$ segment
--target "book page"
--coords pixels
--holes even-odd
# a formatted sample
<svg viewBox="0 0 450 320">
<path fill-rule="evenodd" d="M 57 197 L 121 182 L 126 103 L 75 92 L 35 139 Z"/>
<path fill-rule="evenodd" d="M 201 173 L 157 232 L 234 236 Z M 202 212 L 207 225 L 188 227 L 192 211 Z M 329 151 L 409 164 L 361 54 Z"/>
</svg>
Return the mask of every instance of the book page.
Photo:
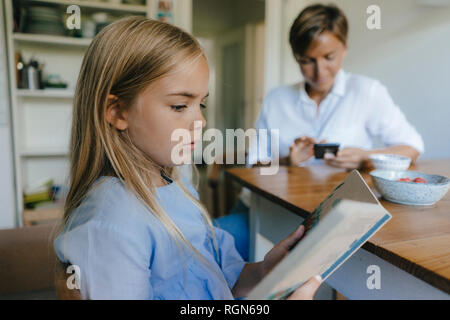
<svg viewBox="0 0 450 320">
<path fill-rule="evenodd" d="M 321 220 L 317 227 L 313 228 L 309 233 L 286 258 L 281 261 L 268 276 L 261 281 L 246 299 L 279 299 L 284 297 L 311 277 L 320 274 L 324 280 L 358 249 L 363 243 L 389 220 L 390 215 L 382 206 L 373 204 L 348 200 L 343 200 L 330 211 L 328 215 Z"/>
<path fill-rule="evenodd" d="M 338 204 L 341 199 L 345 199 L 376 204 L 380 204 L 377 198 L 370 189 L 360 174 L 357 170 L 353 170 L 342 183 L 337 186 L 319 205 L 303 223 L 305 226 L 307 231 L 316 225 L 320 219 L 322 219 L 332 208 Z"/>
</svg>

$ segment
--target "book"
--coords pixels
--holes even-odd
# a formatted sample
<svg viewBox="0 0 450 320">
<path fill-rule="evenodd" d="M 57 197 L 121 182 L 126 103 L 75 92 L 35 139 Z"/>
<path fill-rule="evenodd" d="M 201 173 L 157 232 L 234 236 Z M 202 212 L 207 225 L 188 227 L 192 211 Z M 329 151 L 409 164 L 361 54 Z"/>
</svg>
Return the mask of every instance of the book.
<svg viewBox="0 0 450 320">
<path fill-rule="evenodd" d="M 301 240 L 295 246 L 255 287 L 246 298 L 247 300 L 284 299 L 310 278 L 316 275 L 321 275 L 323 282 L 362 246 L 362 245 L 391 219 L 390 213 L 380 204 L 378 200 L 357 170 L 353 170 L 342 183 L 335 188 L 304 221 L 305 233 Z"/>
</svg>

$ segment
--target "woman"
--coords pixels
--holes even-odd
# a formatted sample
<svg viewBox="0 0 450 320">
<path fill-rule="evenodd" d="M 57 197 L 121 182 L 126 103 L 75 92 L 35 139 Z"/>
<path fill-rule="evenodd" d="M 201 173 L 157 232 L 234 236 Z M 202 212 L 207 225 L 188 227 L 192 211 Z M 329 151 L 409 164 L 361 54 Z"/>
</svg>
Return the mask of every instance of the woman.
<svg viewBox="0 0 450 320">
<path fill-rule="evenodd" d="M 367 161 L 370 154 L 377 153 L 387 153 L 408 156 L 414 161 L 424 150 L 422 138 L 408 122 L 402 112 L 393 102 L 386 88 L 378 81 L 362 76 L 347 73 L 341 67 L 347 52 L 348 23 L 343 11 L 332 5 L 313 5 L 303 10 L 294 22 L 290 30 L 289 39 L 293 54 L 299 65 L 304 81 L 296 85 L 280 87 L 269 93 L 264 102 L 256 128 L 280 129 L 280 154 L 285 164 L 296 165 L 303 164 L 313 157 L 313 144 L 324 140 L 340 143 L 341 149 L 337 156 L 328 155 L 325 164 L 348 169 L 359 169 Z M 373 142 L 376 137 L 387 147 L 373 150 Z"/>
<path fill-rule="evenodd" d="M 409 156 L 414 162 L 424 150 L 423 140 L 413 126 L 409 124 L 401 110 L 395 105 L 387 90 L 379 81 L 345 72 L 341 67 L 347 52 L 348 22 L 343 12 L 334 5 L 311 5 L 303 10 L 295 20 L 290 30 L 289 39 L 293 54 L 300 68 L 304 81 L 294 85 L 280 87 L 271 91 L 264 100 L 259 118 L 256 123 L 256 129 L 279 129 L 279 146 L 280 164 L 296 166 L 309 164 L 318 161 L 313 158 L 313 144 L 320 142 L 335 142 L 340 144 L 340 151 L 336 154 L 326 154 L 324 161 L 327 165 L 348 169 L 360 169 L 368 160 L 371 153 L 385 153 Z M 217 224 L 228 230 L 238 239 L 245 239 L 236 245 L 245 259 L 248 249 L 239 249 L 248 244 L 248 212 L 249 202 L 248 191 L 244 193 L 231 215 L 218 220 Z M 267 156 L 264 160 L 255 150 L 249 149 L 248 165 L 269 161 L 271 147 L 269 143 Z M 373 149 L 374 139 L 380 140 L 386 147 L 379 149 Z"/>
</svg>

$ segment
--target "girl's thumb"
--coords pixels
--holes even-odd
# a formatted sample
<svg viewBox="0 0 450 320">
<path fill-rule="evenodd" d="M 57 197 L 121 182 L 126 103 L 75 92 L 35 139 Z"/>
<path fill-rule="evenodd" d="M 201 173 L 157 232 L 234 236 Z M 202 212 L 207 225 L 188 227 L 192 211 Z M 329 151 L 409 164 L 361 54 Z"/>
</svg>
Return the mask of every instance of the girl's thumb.
<svg viewBox="0 0 450 320">
<path fill-rule="evenodd" d="M 311 278 L 301 286 L 290 296 L 289 296 L 288 300 L 312 300 L 317 290 L 320 286 L 322 282 L 322 278 L 318 275 L 316 276 Z"/>
</svg>

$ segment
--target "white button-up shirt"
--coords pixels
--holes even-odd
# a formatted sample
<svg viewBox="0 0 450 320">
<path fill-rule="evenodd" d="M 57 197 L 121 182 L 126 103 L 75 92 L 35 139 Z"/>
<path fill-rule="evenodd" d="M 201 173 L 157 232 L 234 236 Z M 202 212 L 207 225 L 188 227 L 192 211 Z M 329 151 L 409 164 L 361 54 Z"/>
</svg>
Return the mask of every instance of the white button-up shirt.
<svg viewBox="0 0 450 320">
<path fill-rule="evenodd" d="M 279 129 L 279 157 L 289 157 L 289 148 L 297 138 L 304 136 L 312 137 L 319 141 L 325 139 L 330 143 L 339 143 L 341 149 L 352 147 L 368 150 L 373 148 L 374 139 L 377 139 L 387 147 L 397 145 L 409 145 L 421 153 L 425 152 L 422 138 L 412 125 L 408 122 L 400 108 L 395 105 L 386 88 L 378 81 L 367 77 L 344 72 L 340 70 L 336 76 L 333 88 L 319 106 L 307 94 L 304 82 L 290 86 L 282 86 L 271 91 L 264 100 L 259 118 L 254 126 L 258 129 L 275 129 Z M 253 164 L 259 161 L 266 161 L 267 157 L 260 154 L 251 145 L 249 151 L 248 164 Z M 270 158 L 270 137 L 268 143 L 268 155 Z"/>
</svg>

